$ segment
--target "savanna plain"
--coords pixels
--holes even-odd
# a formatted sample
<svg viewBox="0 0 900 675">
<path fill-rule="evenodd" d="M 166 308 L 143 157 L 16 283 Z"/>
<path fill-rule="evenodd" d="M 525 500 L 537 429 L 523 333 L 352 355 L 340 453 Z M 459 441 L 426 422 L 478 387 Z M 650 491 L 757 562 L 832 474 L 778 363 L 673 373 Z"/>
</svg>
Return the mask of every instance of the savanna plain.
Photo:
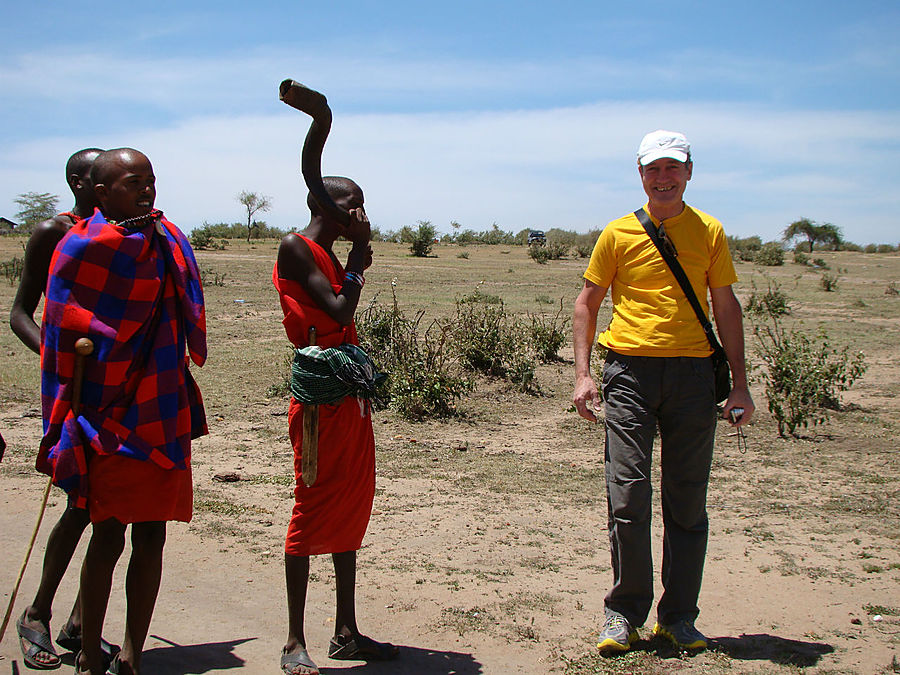
<svg viewBox="0 0 900 675">
<path fill-rule="evenodd" d="M 571 410 L 573 368 L 571 336 L 553 361 L 537 364 L 534 391 L 527 393 L 506 380 L 477 376 L 475 388 L 458 401 L 456 417 L 409 422 L 390 408 L 375 413 L 378 471 L 374 513 L 359 559 L 357 602 L 361 630 L 402 646 L 401 660 L 386 664 L 328 661 L 326 648 L 333 629 L 333 575 L 328 557 L 313 559 L 307 618 L 309 651 L 325 673 L 460 675 L 520 673 L 817 673 L 900 673 L 900 363 L 900 253 L 816 252 L 837 280 L 836 288 L 823 290 L 821 269 L 790 262 L 775 268 L 737 261 L 740 301 L 775 284 L 788 297 L 790 312 L 783 320 L 813 336 L 824 329 L 832 345 L 864 352 L 867 369 L 823 423 L 782 438 L 768 409 L 752 315 L 744 316 L 757 413 L 743 450 L 725 422 L 719 425 L 709 496 L 711 530 L 698 627 L 712 639 L 709 651 L 682 654 L 651 637 L 652 616 L 633 652 L 603 659 L 595 649 L 610 572 L 603 479 L 602 426 L 588 423 Z M 210 433 L 193 445 L 194 521 L 169 525 L 163 581 L 145 653 L 146 673 L 275 673 L 286 630 L 282 546 L 292 504 L 293 473 L 283 384 L 290 356 L 271 275 L 278 242 L 262 240 L 250 244 L 233 240 L 222 250 L 198 251 L 208 307 L 209 362 L 194 372 L 204 394 Z M 409 317 L 423 311 L 422 325 L 455 319 L 456 301 L 475 292 L 502 298 L 507 313 L 529 316 L 569 316 L 587 260 L 572 256 L 538 265 L 521 245 L 436 245 L 430 258 L 411 257 L 407 245 L 377 242 L 360 305 L 397 303 Z M 4 326 L 0 333 L 0 428 L 9 445 L 0 467 L 0 595 L 5 609 L 36 520 L 45 479 L 32 468 L 40 435 L 39 362 Z M 13 613 L 18 616 L 35 591 L 48 532 L 64 507 L 64 495 L 54 489 Z M 52 633 L 58 632 L 74 597 L 86 536 L 56 598 Z M 104 635 L 120 642 L 124 617 L 124 559 L 118 569 Z M 24 672 L 13 625 L 0 646 L 0 672 Z M 24 238 L 0 237 L 0 261 L 22 255 Z M 0 278 L 0 315 L 7 317 L 16 287 Z M 661 519 L 654 499 L 654 541 L 658 566 Z M 608 299 L 601 311 L 601 325 L 609 318 Z"/>
</svg>

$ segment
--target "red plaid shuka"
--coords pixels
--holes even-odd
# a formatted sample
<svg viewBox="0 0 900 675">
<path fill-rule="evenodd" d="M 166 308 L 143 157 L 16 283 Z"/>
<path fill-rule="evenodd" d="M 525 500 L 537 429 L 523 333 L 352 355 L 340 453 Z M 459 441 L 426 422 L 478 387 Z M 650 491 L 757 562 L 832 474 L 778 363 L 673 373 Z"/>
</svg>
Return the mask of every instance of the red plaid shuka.
<svg viewBox="0 0 900 675">
<path fill-rule="evenodd" d="M 86 505 L 88 451 L 152 461 L 164 469 L 185 469 L 189 464 L 191 439 L 207 433 L 205 415 L 198 387 L 189 372 L 187 354 L 200 367 L 206 359 L 205 311 L 199 271 L 187 238 L 160 213 L 134 230 L 109 223 L 98 209 L 93 216 L 74 225 L 57 246 L 51 262 L 43 317 L 41 349 L 43 436 L 37 461 L 37 469 L 53 477 L 54 483 L 76 496 L 79 507 Z M 85 359 L 80 412 L 76 418 L 71 409 L 74 344 L 80 336 L 92 339 L 95 351 Z"/>
</svg>

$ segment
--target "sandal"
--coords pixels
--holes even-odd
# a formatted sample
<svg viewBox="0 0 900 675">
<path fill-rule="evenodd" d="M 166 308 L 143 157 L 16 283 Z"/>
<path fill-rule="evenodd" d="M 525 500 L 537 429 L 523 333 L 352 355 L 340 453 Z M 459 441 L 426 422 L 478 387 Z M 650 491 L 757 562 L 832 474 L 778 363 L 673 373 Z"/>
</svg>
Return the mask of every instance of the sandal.
<svg viewBox="0 0 900 675">
<path fill-rule="evenodd" d="M 30 669 L 49 670 L 59 668 L 61 664 L 61 660 L 55 650 L 49 636 L 49 624 L 43 621 L 43 626 L 47 629 L 47 633 L 42 633 L 23 624 L 24 614 L 16 622 L 16 627 L 24 662 Z M 39 661 L 35 658 L 42 653 L 49 654 L 53 658 L 48 662 Z M 30 644 L 26 649 L 23 640 Z"/>
<path fill-rule="evenodd" d="M 106 661 L 106 675 L 119 675 L 120 669 L 119 653 L 118 652 L 108 661 Z M 74 662 L 75 668 L 75 675 L 84 675 L 89 674 L 89 670 L 82 670 L 80 666 L 80 658 L 82 653 L 80 650 L 76 653 Z"/>
<path fill-rule="evenodd" d="M 68 631 L 66 626 L 60 630 L 55 643 L 62 648 L 74 653 L 80 652 L 82 645 L 82 639 L 80 634 L 76 635 Z M 113 659 L 121 649 L 118 645 L 115 645 L 101 638 L 101 651 L 103 652 L 107 666 L 112 663 Z"/>
<path fill-rule="evenodd" d="M 399 647 L 388 643 L 381 643 L 361 634 L 353 636 L 336 635 L 331 639 L 328 654 L 330 658 L 338 660 L 363 660 L 382 661 L 395 659 L 399 654 Z"/>
<path fill-rule="evenodd" d="M 280 663 L 282 671 L 287 675 L 293 675 L 295 667 L 302 666 L 306 668 L 310 671 L 307 675 L 319 675 L 319 671 L 318 667 L 312 660 L 305 648 L 300 647 L 300 651 L 295 653 L 282 653 Z"/>
</svg>

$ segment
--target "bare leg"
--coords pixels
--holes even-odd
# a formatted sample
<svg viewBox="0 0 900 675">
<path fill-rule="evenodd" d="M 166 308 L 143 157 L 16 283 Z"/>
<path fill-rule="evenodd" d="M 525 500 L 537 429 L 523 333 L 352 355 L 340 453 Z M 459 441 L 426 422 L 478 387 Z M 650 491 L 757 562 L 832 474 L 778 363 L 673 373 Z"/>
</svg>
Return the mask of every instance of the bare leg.
<svg viewBox="0 0 900 675">
<path fill-rule="evenodd" d="M 82 650 L 78 664 L 83 672 L 89 672 L 93 675 L 103 675 L 106 670 L 100 644 L 102 628 L 108 604 L 113 574 L 117 562 L 124 548 L 126 526 L 113 518 L 94 524 L 91 539 L 82 565 L 80 595 L 82 610 Z"/>
<path fill-rule="evenodd" d="M 332 554 L 336 581 L 336 600 L 335 633 L 347 636 L 357 635 L 359 631 L 356 623 L 355 604 L 356 556 L 356 550 Z"/>
<path fill-rule="evenodd" d="M 164 543 L 166 539 L 166 523 L 160 521 L 135 523 L 131 525 L 132 551 L 126 578 L 126 590 L 127 606 L 125 635 L 119 661 L 125 667 L 122 672 L 139 673 L 143 648 L 149 628 L 161 580 Z"/>
<path fill-rule="evenodd" d="M 88 512 L 83 509 L 77 509 L 70 505 L 65 510 L 49 535 L 43 563 L 41 580 L 32 604 L 25 609 L 22 625 L 43 633 L 49 630 L 49 624 L 52 614 L 52 604 L 56 593 L 82 535 L 89 521 Z M 38 662 L 49 663 L 57 660 L 42 652 L 35 657 Z M 80 610 L 76 621 L 80 629 Z M 80 603 L 76 600 L 73 616 Z"/>
<path fill-rule="evenodd" d="M 336 580 L 336 602 L 335 633 L 329 651 L 330 658 L 343 659 L 386 660 L 396 658 L 400 651 L 397 647 L 388 643 L 380 643 L 360 633 L 357 626 L 355 610 L 355 588 L 357 561 L 356 550 L 332 554 Z"/>
<path fill-rule="evenodd" d="M 288 619 L 288 635 L 283 651 L 283 655 L 302 655 L 310 665 L 297 664 L 289 671 L 295 675 L 304 675 L 318 673 L 318 669 L 314 666 L 306 653 L 306 643 L 304 631 L 305 615 L 305 607 L 308 585 L 310 561 L 309 556 L 296 556 L 285 554 L 285 571 L 287 595 Z"/>
</svg>

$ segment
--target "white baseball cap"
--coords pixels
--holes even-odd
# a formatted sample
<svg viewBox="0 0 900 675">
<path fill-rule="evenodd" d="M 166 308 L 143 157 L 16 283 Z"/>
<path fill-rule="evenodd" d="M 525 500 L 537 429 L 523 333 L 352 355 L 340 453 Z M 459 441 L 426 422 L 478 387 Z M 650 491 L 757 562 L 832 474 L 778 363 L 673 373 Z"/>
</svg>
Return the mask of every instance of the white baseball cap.
<svg viewBox="0 0 900 675">
<path fill-rule="evenodd" d="M 645 166 L 660 158 L 672 158 L 682 162 L 687 162 L 690 158 L 690 144 L 682 133 L 663 130 L 658 130 L 645 135 L 640 144 L 637 156 L 640 165 Z"/>
</svg>

